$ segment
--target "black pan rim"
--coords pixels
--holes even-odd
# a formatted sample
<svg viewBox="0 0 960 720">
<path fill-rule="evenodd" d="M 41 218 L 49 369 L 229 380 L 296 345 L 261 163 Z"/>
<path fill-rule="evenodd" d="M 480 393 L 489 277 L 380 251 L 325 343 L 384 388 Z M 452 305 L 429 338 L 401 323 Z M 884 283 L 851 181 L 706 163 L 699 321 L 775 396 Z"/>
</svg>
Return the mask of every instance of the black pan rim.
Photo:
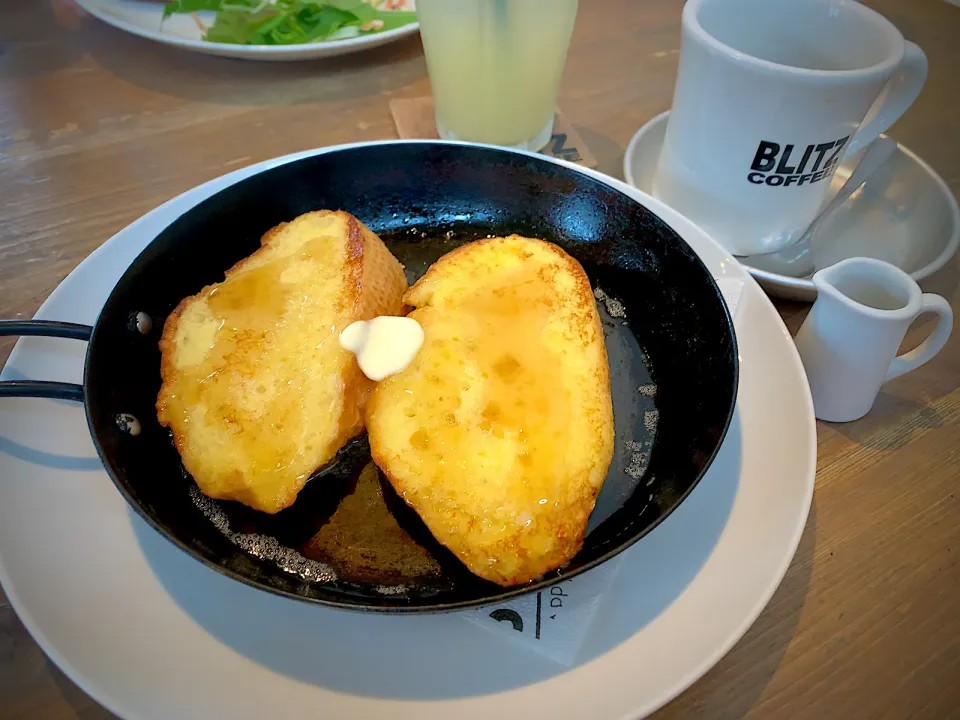
<svg viewBox="0 0 960 720">
<path fill-rule="evenodd" d="M 668 510 L 640 532 L 593 560 L 557 578 L 544 577 L 527 585 L 505 588 L 504 592 L 478 599 L 444 603 L 407 605 L 398 604 L 368 605 L 306 596 L 255 582 L 251 578 L 215 562 L 195 552 L 179 539 L 162 528 L 158 522 L 143 510 L 126 489 L 109 461 L 95 429 L 89 403 L 83 403 L 89 433 L 99 456 L 114 485 L 124 498 L 128 506 L 158 534 L 191 558 L 218 573 L 260 591 L 314 605 L 366 614 L 398 614 L 407 615 L 436 614 L 491 606 L 549 588 L 557 582 L 572 579 L 599 566 L 628 549 L 656 528 L 686 500 L 710 469 L 726 438 L 736 410 L 740 375 L 739 349 L 732 316 L 714 277 L 697 253 L 674 227 L 655 211 L 609 182 L 611 178 L 569 162 L 526 151 L 456 141 L 422 140 L 387 140 L 338 145 L 275 158 L 256 164 L 262 167 L 215 191 L 195 204 L 162 229 L 129 264 L 132 265 L 167 228 L 181 216 L 239 183 L 281 166 L 287 166 L 321 155 L 383 145 L 436 145 L 480 148 L 509 155 L 519 155 L 563 167 L 606 185 L 632 203 L 640 205 L 659 220 L 687 245 L 702 268 L 723 311 L 725 327 L 731 341 L 731 361 L 733 372 L 730 405 L 718 440 L 703 467 L 689 487 Z M 87 387 L 91 352 L 100 324 L 100 317 L 98 313 L 85 354 L 83 385 Z M 207 184 L 221 181 L 230 174 L 210 180 Z"/>
</svg>

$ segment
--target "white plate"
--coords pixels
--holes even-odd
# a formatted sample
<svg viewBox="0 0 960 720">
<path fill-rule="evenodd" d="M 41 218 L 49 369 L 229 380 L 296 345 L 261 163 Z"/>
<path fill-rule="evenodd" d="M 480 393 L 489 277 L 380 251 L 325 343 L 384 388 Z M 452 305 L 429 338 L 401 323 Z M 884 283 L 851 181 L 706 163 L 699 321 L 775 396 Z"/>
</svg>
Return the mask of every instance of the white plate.
<svg viewBox="0 0 960 720">
<path fill-rule="evenodd" d="M 247 46 L 208 42 L 203 41 L 200 29 L 190 15 L 177 14 L 162 21 L 163 4 L 138 0 L 75 0 L 81 7 L 92 15 L 117 28 L 154 41 L 197 52 L 227 57 L 268 61 L 297 61 L 333 57 L 379 46 L 418 33 L 419 23 L 414 23 L 385 32 L 336 41 L 284 46 Z M 212 21 L 212 13 L 199 13 L 204 19 Z"/>
<path fill-rule="evenodd" d="M 0 400 L 0 580 L 24 624 L 54 661 L 93 697 L 122 717 L 167 719 L 276 717 L 470 719 L 538 717 L 614 720 L 648 714 L 687 688 L 726 653 L 754 621 L 777 587 L 797 547 L 811 502 L 816 461 L 815 425 L 809 392 L 797 353 L 773 306 L 742 268 L 692 224 L 650 197 L 597 173 L 561 162 L 611 184 L 656 211 L 692 245 L 715 275 L 746 280 L 736 317 L 741 366 L 738 408 L 720 454 L 693 493 L 665 522 L 624 554 L 622 567 L 573 668 L 568 671 L 473 624 L 457 613 L 431 616 L 376 616 L 335 610 L 278 597 L 232 581 L 185 555 L 138 519 L 115 489 L 97 458 L 79 405 L 34 399 Z M 143 247 L 180 214 L 217 190 L 257 172 L 311 153 L 301 153 L 240 170 L 191 190 L 141 218 L 95 251 L 50 295 L 37 317 L 92 323 L 115 281 Z M 70 340 L 24 338 L 11 355 L 3 376 L 80 381 L 85 346 Z"/>
<path fill-rule="evenodd" d="M 863 256 L 887 261 L 910 273 L 918 282 L 944 266 L 955 253 L 960 242 L 960 209 L 955 198 L 945 183 L 933 169 L 906 147 L 900 145 L 894 156 L 824 224 L 812 246 L 812 258 L 818 270 L 850 257 Z M 623 170 L 627 183 L 649 194 L 669 115 L 667 111 L 651 119 L 634 135 L 625 153 Z M 809 278 L 792 277 L 778 272 L 773 257 L 754 256 L 738 259 L 771 295 L 810 302 L 816 298 L 816 288 Z M 849 177 L 859 160 L 859 156 L 844 158 L 832 181 L 831 192 L 836 192 Z"/>
</svg>

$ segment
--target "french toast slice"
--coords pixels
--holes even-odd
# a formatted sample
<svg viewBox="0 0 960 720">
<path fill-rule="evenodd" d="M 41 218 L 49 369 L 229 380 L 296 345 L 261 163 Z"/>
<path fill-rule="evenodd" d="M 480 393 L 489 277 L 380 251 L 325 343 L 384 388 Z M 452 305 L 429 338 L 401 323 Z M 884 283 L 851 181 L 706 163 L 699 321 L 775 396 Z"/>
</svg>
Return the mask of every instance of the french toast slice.
<svg viewBox="0 0 960 720">
<path fill-rule="evenodd" d="M 341 348 L 337 335 L 353 321 L 402 312 L 402 296 L 408 287 L 402 266 L 374 233 L 347 212 L 309 212 L 264 234 L 260 249 L 225 272 L 225 279 L 182 301 L 166 321 L 160 343 L 162 384 L 156 404 L 160 423 L 170 428 L 185 467 L 203 493 L 213 498 L 234 500 L 272 514 L 292 504 L 310 475 L 330 460 L 347 441 L 362 431 L 364 410 L 372 384 L 359 369 L 353 355 Z"/>
<path fill-rule="evenodd" d="M 587 523 L 612 458 L 614 433 L 608 365 L 601 324 L 589 281 L 579 263 L 555 244 L 514 235 L 471 242 L 440 258 L 403 298 L 426 334 L 423 347 L 408 368 L 376 384 L 367 407 L 366 420 L 372 455 L 399 495 L 415 510 L 438 541 L 452 551 L 476 575 L 504 586 L 523 584 L 567 563 L 581 548 Z"/>
</svg>

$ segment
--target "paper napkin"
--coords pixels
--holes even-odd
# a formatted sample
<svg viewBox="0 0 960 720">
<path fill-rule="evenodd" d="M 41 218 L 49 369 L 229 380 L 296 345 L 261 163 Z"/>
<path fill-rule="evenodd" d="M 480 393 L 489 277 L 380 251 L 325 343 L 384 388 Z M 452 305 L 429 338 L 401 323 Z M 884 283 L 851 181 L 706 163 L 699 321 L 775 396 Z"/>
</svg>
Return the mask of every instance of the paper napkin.
<svg viewBox="0 0 960 720">
<path fill-rule="evenodd" d="M 465 612 L 466 618 L 509 640 L 548 657 L 567 668 L 576 662 L 578 652 L 589 631 L 603 596 L 614 582 L 623 558 L 619 556 L 579 576 L 558 583 L 535 593 L 528 594 L 501 605 L 485 607 Z"/>
</svg>

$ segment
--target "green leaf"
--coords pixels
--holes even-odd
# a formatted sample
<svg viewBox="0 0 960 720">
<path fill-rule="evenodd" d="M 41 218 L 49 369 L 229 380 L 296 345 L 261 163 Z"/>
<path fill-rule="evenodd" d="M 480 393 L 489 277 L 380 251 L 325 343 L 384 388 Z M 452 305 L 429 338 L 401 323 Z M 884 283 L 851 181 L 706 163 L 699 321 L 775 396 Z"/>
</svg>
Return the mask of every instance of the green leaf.
<svg viewBox="0 0 960 720">
<path fill-rule="evenodd" d="M 248 44 L 261 45 L 265 45 L 286 44 L 284 43 L 275 41 L 275 34 L 282 25 L 290 23 L 290 16 L 283 14 L 277 14 L 272 17 L 268 17 L 258 22 L 252 30 L 248 40 Z M 296 37 L 302 36 L 303 32 L 297 32 L 298 28 L 294 28 L 291 34 L 290 42 L 303 42 Z"/>
<path fill-rule="evenodd" d="M 276 13 L 269 4 L 259 11 L 254 8 L 240 8 L 218 12 L 213 23 L 207 31 L 204 37 L 205 41 L 233 44 L 259 44 L 254 39 L 258 30 L 262 25 L 275 17 Z M 257 7 L 262 5 L 258 2 Z"/>
<path fill-rule="evenodd" d="M 175 0 L 164 7 L 165 16 L 177 12 L 194 12 L 198 10 L 218 10 L 214 21 L 203 38 L 211 42 L 256 45 L 284 45 L 324 41 L 345 28 L 357 28 L 353 32 L 373 33 L 380 30 L 360 31 L 361 27 L 377 19 L 384 21 L 384 31 L 416 21 L 416 12 L 381 11 L 362 0 L 278 0 L 274 3 L 266 3 L 261 0 Z"/>
<path fill-rule="evenodd" d="M 250 30 L 244 14 L 235 12 L 225 13 L 221 12 L 217 14 L 214 22 L 208 29 L 204 37 L 206 41 L 230 44 L 247 44 L 250 37 Z"/>
<path fill-rule="evenodd" d="M 352 13 L 330 6 L 325 6 L 315 10 L 309 15 L 309 20 L 304 20 L 304 26 L 308 28 L 306 42 L 316 42 L 327 38 L 341 28 L 353 24 L 359 24 L 359 20 Z"/>
<path fill-rule="evenodd" d="M 374 20 L 377 12 L 373 5 L 362 0 L 328 0 L 325 4 L 343 11 L 353 14 L 361 24 L 366 24 Z"/>
<path fill-rule="evenodd" d="M 163 11 L 163 18 L 167 18 L 173 14 L 180 13 L 188 13 L 202 11 L 219 11 L 224 0 L 172 0 L 165 4 Z"/>
<path fill-rule="evenodd" d="M 267 4 L 261 0 L 222 0 L 220 12 L 254 12 L 264 8 Z"/>
</svg>

